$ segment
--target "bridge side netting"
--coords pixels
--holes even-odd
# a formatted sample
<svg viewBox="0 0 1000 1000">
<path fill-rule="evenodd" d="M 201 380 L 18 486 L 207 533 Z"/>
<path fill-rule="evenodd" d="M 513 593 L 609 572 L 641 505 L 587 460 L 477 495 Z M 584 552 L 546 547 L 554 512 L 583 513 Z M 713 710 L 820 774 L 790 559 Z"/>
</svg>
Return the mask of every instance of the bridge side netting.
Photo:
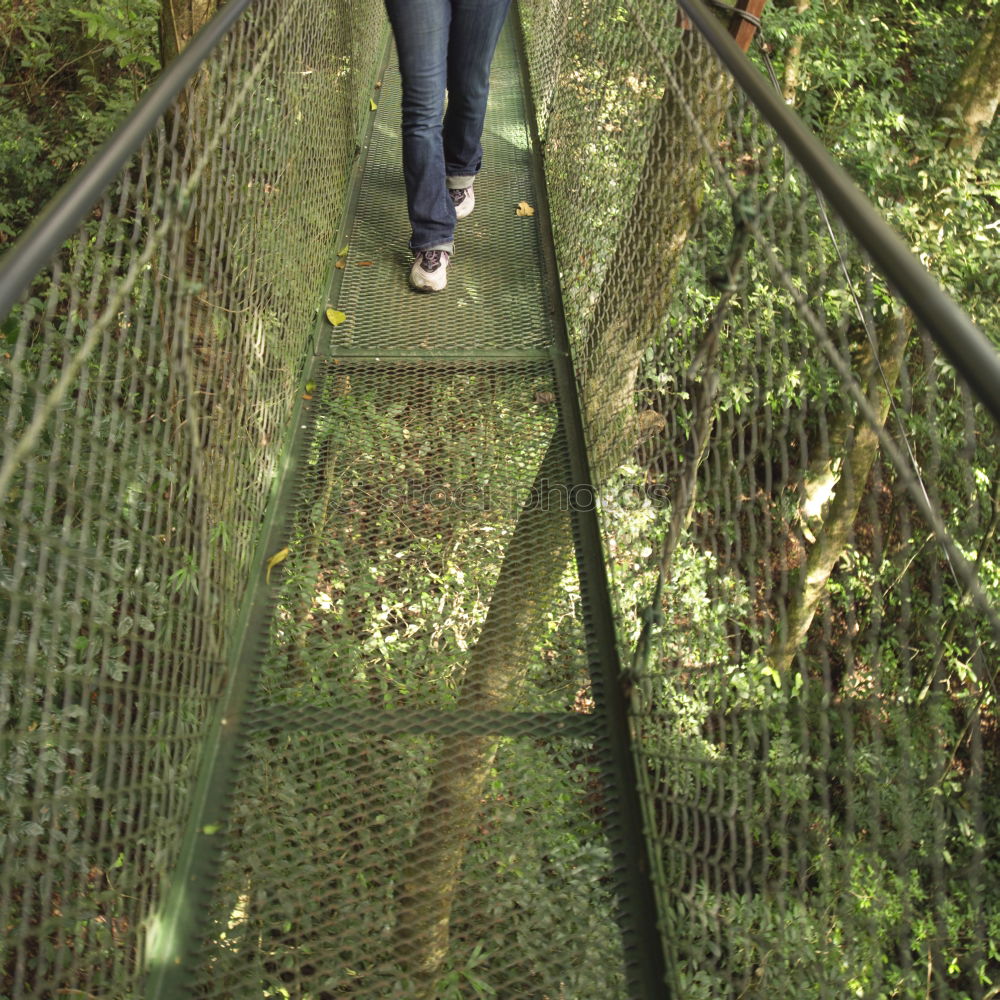
<svg viewBox="0 0 1000 1000">
<path fill-rule="evenodd" d="M 582 4 L 524 2 L 526 40 L 564 295 L 602 518 L 646 801 L 648 832 L 680 994 L 688 997 L 985 995 L 1000 977 L 990 946 L 1000 924 L 997 853 L 997 431 L 905 305 L 817 196 L 809 180 L 693 31 L 681 29 L 673 4 L 598 2 Z M 950 276 L 987 328 L 1000 329 L 995 307 L 975 298 L 975 276 Z"/>
<path fill-rule="evenodd" d="M 137 996 L 142 992 L 144 943 L 176 862 L 207 727 L 226 680 L 236 612 L 252 562 L 336 234 L 361 122 L 366 122 L 383 30 L 381 4 L 321 5 L 295 1 L 257 4 L 220 46 L 47 269 L 38 275 L 3 327 L 4 460 L 0 470 L 0 611 L 4 626 L 0 700 L 0 996 Z"/>
</svg>

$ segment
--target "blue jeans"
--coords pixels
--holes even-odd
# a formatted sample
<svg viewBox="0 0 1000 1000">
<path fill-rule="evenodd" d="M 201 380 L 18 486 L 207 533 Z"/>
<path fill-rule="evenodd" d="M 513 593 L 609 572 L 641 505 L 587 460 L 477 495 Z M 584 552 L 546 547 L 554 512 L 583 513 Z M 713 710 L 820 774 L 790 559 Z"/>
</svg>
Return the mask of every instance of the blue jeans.
<svg viewBox="0 0 1000 1000">
<path fill-rule="evenodd" d="M 441 249 L 453 252 L 455 210 L 447 189 L 470 187 L 482 164 L 481 139 L 489 89 L 490 65 L 511 0 L 384 0 L 395 37 L 403 88 L 402 113 L 403 166 L 412 236 L 409 244 L 412 250 Z M 447 112 L 444 107 L 446 88 L 448 95 Z"/>
</svg>

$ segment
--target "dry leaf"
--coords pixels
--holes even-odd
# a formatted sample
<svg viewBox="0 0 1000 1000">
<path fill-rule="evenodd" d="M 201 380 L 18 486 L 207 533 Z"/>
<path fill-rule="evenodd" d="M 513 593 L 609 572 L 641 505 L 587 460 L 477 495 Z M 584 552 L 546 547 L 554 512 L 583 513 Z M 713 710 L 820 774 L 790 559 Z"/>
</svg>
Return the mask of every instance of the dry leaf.
<svg viewBox="0 0 1000 1000">
<path fill-rule="evenodd" d="M 535 214 L 535 209 L 530 204 L 525 201 L 520 201 L 516 209 L 516 215 L 521 216 L 531 216 Z"/>
<path fill-rule="evenodd" d="M 349 375 L 337 375 L 327 383 L 327 396 L 336 397 L 350 395 L 352 388 Z"/>
<path fill-rule="evenodd" d="M 536 392 L 534 398 L 535 403 L 541 406 L 553 404 L 556 400 L 556 394 L 551 391 L 545 391 L 541 390 Z"/>
<path fill-rule="evenodd" d="M 369 260 L 364 260 L 356 262 L 356 266 L 361 267 L 369 267 L 373 266 L 373 261 Z"/>
<path fill-rule="evenodd" d="M 345 259 L 338 259 L 335 263 L 335 269 L 344 269 L 346 265 Z"/>
<path fill-rule="evenodd" d="M 346 314 L 338 310 L 329 307 L 326 311 L 326 317 L 332 326 L 336 327 L 342 324 L 347 318 Z"/>
<path fill-rule="evenodd" d="M 266 583 L 269 584 L 271 570 L 279 563 L 283 561 L 289 555 L 290 549 L 287 547 L 280 550 L 268 559 L 266 566 Z"/>
</svg>

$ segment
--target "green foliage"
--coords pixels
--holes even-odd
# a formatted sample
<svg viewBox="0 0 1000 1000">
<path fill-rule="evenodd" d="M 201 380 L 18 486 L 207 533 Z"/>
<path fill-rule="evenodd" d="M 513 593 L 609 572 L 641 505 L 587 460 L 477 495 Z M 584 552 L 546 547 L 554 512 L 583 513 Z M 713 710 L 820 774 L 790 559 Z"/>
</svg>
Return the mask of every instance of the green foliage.
<svg viewBox="0 0 1000 1000">
<path fill-rule="evenodd" d="M 0 246 L 18 235 L 49 198 L 121 120 L 158 69 L 158 0 L 87 0 L 53 0 L 43 3 L 20 3 L 4 0 L 0 9 Z"/>
<path fill-rule="evenodd" d="M 1000 193 L 1000 124 L 994 123 L 977 164 L 970 164 L 961 156 L 943 149 L 949 123 L 943 104 L 992 2 L 967 3 L 954 0 L 928 4 L 913 0 L 887 5 L 876 0 L 816 0 L 801 14 L 791 2 L 770 7 L 766 21 L 767 38 L 777 50 L 775 60 L 778 71 L 794 36 L 801 36 L 803 53 L 794 105 L 811 129 L 824 141 L 893 224 L 906 234 L 926 265 L 983 327 L 1000 339 L 1000 277 L 995 266 L 996 207 Z"/>
</svg>

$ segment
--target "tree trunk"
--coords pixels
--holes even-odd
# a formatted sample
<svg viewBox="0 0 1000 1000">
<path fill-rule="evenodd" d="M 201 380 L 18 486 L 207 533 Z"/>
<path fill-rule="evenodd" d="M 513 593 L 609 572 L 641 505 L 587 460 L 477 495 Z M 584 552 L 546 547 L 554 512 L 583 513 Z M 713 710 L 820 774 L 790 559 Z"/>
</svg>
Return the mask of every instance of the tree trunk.
<svg viewBox="0 0 1000 1000">
<path fill-rule="evenodd" d="M 800 81 L 801 63 L 804 38 L 802 34 L 793 36 L 786 60 L 782 90 L 783 97 L 787 104 L 794 105 Z M 803 14 L 810 9 L 811 0 L 797 0 L 796 10 L 799 14 Z"/>
<path fill-rule="evenodd" d="M 218 0 L 161 0 L 160 37 L 161 65 L 165 65 L 180 53 L 202 26 L 208 22 L 215 13 L 219 5 Z"/>
<path fill-rule="evenodd" d="M 987 128 L 992 124 L 1000 104 L 1000 59 L 997 55 L 997 48 L 1000 44 L 1000 6 L 994 8 L 985 23 L 979 38 L 944 104 L 945 111 L 954 121 L 953 130 L 947 144 L 948 150 L 967 153 L 974 161 L 981 153 Z"/>
<path fill-rule="evenodd" d="M 532 654 L 538 625 L 557 588 L 573 551 L 568 514 L 544 495 L 549 489 L 560 493 L 567 486 L 561 434 L 554 436 L 533 484 L 532 499 L 522 510 L 506 552 L 480 638 L 472 650 L 455 711 L 456 723 L 478 712 L 510 709 Z M 399 911 L 397 930 L 400 958 L 416 982 L 414 1000 L 435 1000 L 435 984 L 448 950 L 450 917 L 465 849 L 475 829 L 483 788 L 498 745 L 495 736 L 451 733 L 441 739 L 430 787 L 421 812 L 413 845 L 403 864 L 397 898 Z"/>
<path fill-rule="evenodd" d="M 781 672 L 789 670 L 797 650 L 803 644 L 832 572 L 851 541 L 853 528 L 867 481 L 878 452 L 878 432 L 859 415 L 855 421 L 840 475 L 833 492 L 829 508 L 801 570 L 800 582 L 788 607 L 784 627 L 773 639 L 769 654 L 772 667 Z M 902 317 L 891 316 L 878 329 L 878 352 L 881 370 L 869 351 L 863 384 L 877 414 L 880 427 L 884 425 L 901 368 L 905 348 L 913 323 L 912 315 L 907 310 Z"/>
<path fill-rule="evenodd" d="M 630 423 L 635 420 L 634 390 L 642 351 L 657 335 L 672 294 L 677 265 L 700 207 L 705 169 L 705 139 L 714 146 L 731 89 L 731 80 L 694 32 L 685 32 L 674 56 L 672 70 L 681 87 L 678 93 L 668 87 L 657 107 L 637 191 L 604 282 L 584 342 L 576 361 L 592 468 L 599 482 L 625 459 L 637 435 Z"/>
</svg>

